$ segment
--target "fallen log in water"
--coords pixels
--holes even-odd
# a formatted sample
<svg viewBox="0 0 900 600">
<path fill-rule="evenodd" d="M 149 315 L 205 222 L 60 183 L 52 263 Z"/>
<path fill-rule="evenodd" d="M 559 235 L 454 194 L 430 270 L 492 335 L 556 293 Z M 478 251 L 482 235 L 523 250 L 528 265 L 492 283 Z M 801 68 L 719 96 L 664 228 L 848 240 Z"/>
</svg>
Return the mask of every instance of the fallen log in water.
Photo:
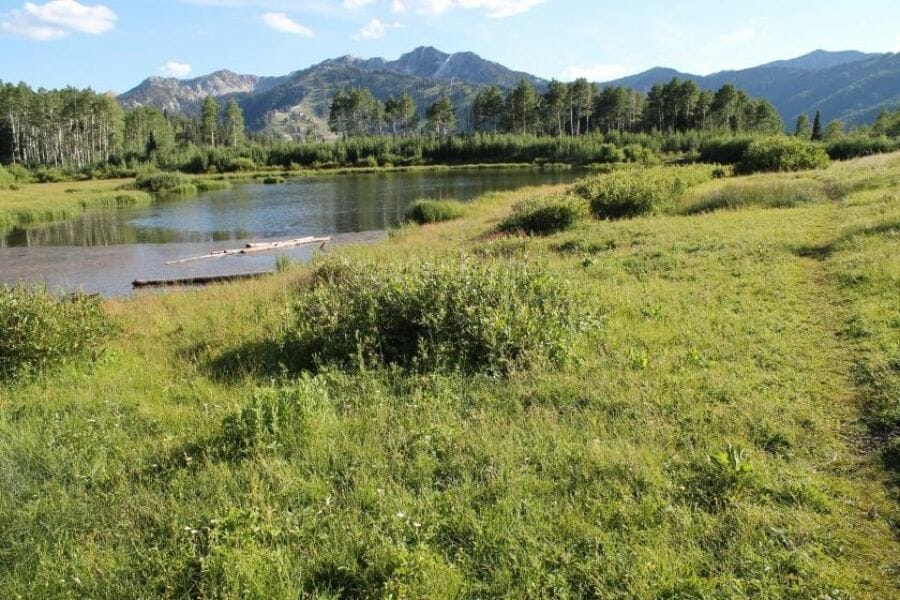
<svg viewBox="0 0 900 600">
<path fill-rule="evenodd" d="M 272 275 L 274 272 L 260 272 L 256 273 L 251 273 L 202 277 L 160 280 L 136 280 L 132 282 L 133 288 L 164 287 L 170 287 L 200 285 L 206 285 L 236 281 L 255 279 L 268 275 Z"/>
<path fill-rule="evenodd" d="M 247 243 L 244 248 L 236 249 L 228 249 L 214 252 L 204 255 L 166 262 L 166 265 L 184 264 L 190 262 L 208 259 L 219 258 L 227 256 L 238 256 L 262 252 L 272 251 L 297 247 L 312 244 L 321 243 L 323 247 L 333 239 L 330 237 L 306 237 L 297 239 L 268 243 Z"/>
</svg>

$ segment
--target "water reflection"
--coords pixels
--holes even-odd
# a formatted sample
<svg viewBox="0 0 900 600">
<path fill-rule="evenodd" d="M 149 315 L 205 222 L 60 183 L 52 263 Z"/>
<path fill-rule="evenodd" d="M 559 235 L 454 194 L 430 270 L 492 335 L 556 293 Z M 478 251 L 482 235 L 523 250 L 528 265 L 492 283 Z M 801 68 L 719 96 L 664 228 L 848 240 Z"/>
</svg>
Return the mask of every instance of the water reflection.
<svg viewBox="0 0 900 600">
<path fill-rule="evenodd" d="M 273 186 L 258 184 L 237 185 L 233 189 L 207 193 L 193 199 L 160 201 L 149 207 L 89 212 L 75 220 L 13 231 L 0 239 L 0 247 L 78 246 L 85 247 L 140 244 L 197 243 L 383 230 L 400 222 L 407 207 L 418 198 L 470 200 L 487 192 L 514 189 L 527 186 L 570 182 L 578 175 L 570 171 L 506 170 L 501 171 L 468 171 L 398 173 L 322 176 L 293 180 L 284 185 Z"/>
</svg>

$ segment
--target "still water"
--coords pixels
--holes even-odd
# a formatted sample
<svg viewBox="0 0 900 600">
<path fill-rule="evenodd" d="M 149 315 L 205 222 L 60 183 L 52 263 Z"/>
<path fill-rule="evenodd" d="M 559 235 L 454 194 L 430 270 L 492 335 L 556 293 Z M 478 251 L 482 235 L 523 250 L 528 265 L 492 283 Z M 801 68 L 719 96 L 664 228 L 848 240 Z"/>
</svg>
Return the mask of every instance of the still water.
<svg viewBox="0 0 900 600">
<path fill-rule="evenodd" d="M 89 212 L 74 220 L 12 232 L 0 238 L 0 282 L 11 283 L 21 281 L 44 284 L 57 291 L 79 290 L 117 296 L 130 293 L 132 280 L 195 277 L 271 270 L 275 255 L 242 256 L 168 266 L 164 262 L 226 248 L 239 247 L 249 241 L 269 241 L 307 236 L 335 236 L 335 244 L 377 241 L 386 237 L 386 229 L 400 222 L 407 207 L 418 198 L 470 200 L 490 191 L 511 190 L 529 186 L 572 182 L 579 174 L 571 171 L 504 170 L 338 175 L 294 179 L 283 185 L 241 184 L 230 190 L 210 192 L 190 199 L 161 201 L 143 208 Z M 296 260 L 308 260 L 314 251 L 308 247 L 284 251 Z"/>
</svg>

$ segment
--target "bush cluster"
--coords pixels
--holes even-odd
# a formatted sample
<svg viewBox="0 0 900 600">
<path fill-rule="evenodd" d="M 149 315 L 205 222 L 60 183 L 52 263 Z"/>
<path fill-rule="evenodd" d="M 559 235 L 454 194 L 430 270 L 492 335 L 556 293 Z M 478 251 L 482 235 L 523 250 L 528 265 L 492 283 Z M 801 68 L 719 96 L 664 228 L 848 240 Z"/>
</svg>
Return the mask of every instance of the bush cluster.
<svg viewBox="0 0 900 600">
<path fill-rule="evenodd" d="M 198 190 L 188 177 L 179 173 L 167 172 L 152 172 L 139 174 L 136 179 L 135 184 L 137 188 L 158 195 L 170 195 L 196 193 Z"/>
<path fill-rule="evenodd" d="M 520 262 L 510 263 L 465 257 L 406 264 L 377 264 L 369 262 L 329 261 L 317 268 L 315 285 L 297 299 L 294 309 L 296 317 L 287 344 L 295 350 L 298 362 L 315 356 L 316 362 L 357 368 L 394 365 L 417 372 L 454 371 L 500 375 L 534 362 L 562 360 L 577 323 L 578 300 L 568 282 L 554 277 L 546 267 Z"/>
<path fill-rule="evenodd" d="M 89 359 L 95 354 L 112 331 L 98 299 L 80 294 L 69 297 L 57 297 L 50 294 L 44 289 L 29 289 L 23 286 L 0 287 L 0 380 L 10 379 L 29 374 L 39 374 L 51 368 L 72 360 Z"/>
<path fill-rule="evenodd" d="M 705 163 L 713 163 L 727 165 L 734 165 L 742 161 L 748 149 L 754 138 L 749 136 L 734 136 L 730 137 L 719 137 L 706 140 L 701 143 L 699 151 L 699 160 Z"/>
<path fill-rule="evenodd" d="M 596 217 L 606 219 L 628 218 L 648 214 L 657 214 L 674 208 L 677 201 L 687 190 L 713 178 L 714 167 L 707 165 L 695 165 L 687 167 L 663 167 L 619 170 L 611 173 L 583 180 L 574 186 L 573 192 L 590 203 L 591 210 Z"/>
<path fill-rule="evenodd" d="M 827 153 L 832 160 L 845 160 L 877 154 L 891 152 L 900 149 L 900 140 L 893 140 L 885 136 L 874 137 L 866 135 L 853 135 L 840 138 L 828 144 Z"/>
<path fill-rule="evenodd" d="M 448 221 L 461 218 L 465 214 L 465 209 L 462 203 L 452 200 L 418 200 L 411 205 L 405 212 L 405 217 L 406 221 L 413 222 L 421 225 Z"/>
<path fill-rule="evenodd" d="M 787 136 L 775 136 L 754 140 L 748 147 L 743 158 L 736 166 L 736 171 L 741 174 L 747 174 L 761 172 L 797 171 L 824 168 L 829 165 L 829 157 L 825 149 L 822 145 Z"/>
<path fill-rule="evenodd" d="M 534 196 L 513 206 L 513 212 L 501 222 L 499 226 L 500 231 L 509 233 L 520 232 L 532 235 L 548 235 L 571 228 L 581 219 L 588 215 L 588 206 L 584 199 L 578 196 L 570 195 Z"/>
</svg>

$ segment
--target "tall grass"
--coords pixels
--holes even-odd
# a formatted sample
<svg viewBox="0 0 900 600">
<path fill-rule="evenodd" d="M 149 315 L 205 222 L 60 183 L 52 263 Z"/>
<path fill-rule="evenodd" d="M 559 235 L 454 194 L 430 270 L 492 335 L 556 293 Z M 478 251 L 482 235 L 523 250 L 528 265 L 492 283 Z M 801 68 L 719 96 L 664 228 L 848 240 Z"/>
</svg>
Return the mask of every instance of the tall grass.
<svg viewBox="0 0 900 600">
<path fill-rule="evenodd" d="M 442 222 L 454 220 L 462 218 L 465 213 L 465 208 L 463 204 L 454 200 L 418 200 L 411 205 L 405 212 L 405 217 L 407 221 L 422 225 Z"/>
<path fill-rule="evenodd" d="M 57 184 L 25 184 L 16 190 L 0 190 L 0 232 L 44 222 L 58 221 L 75 218 L 87 210 L 130 207 L 149 205 L 152 201 L 151 195 L 145 191 L 125 190 L 118 189 L 119 183 L 111 181 L 107 182 L 61 183 Z"/>
<path fill-rule="evenodd" d="M 822 183 L 808 179 L 776 179 L 774 180 L 751 180 L 732 182 L 706 189 L 701 188 L 690 194 L 682 201 L 678 211 L 684 214 L 694 214 L 723 209 L 734 209 L 750 207 L 771 208 L 789 208 L 828 200 L 828 196 Z"/>
</svg>

